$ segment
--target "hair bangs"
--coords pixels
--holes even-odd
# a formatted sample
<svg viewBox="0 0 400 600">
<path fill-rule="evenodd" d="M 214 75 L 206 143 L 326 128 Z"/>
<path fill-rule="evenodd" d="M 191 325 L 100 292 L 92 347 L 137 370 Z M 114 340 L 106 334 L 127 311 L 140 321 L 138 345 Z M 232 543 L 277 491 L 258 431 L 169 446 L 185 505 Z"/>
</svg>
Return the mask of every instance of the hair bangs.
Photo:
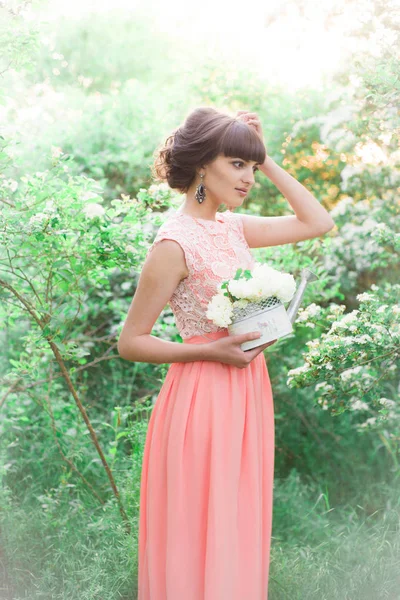
<svg viewBox="0 0 400 600">
<path fill-rule="evenodd" d="M 218 152 L 230 157 L 237 157 L 247 161 L 253 161 L 261 164 L 265 161 L 266 155 L 265 147 L 255 130 L 245 123 L 235 120 L 226 130 L 224 135 L 220 139 Z"/>
</svg>

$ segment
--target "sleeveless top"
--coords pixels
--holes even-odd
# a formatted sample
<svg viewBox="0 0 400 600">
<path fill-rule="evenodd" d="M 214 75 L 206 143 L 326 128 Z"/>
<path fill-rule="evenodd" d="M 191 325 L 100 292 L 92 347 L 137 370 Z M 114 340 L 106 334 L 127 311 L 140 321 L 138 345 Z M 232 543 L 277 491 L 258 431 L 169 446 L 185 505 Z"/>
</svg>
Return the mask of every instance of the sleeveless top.
<svg viewBox="0 0 400 600">
<path fill-rule="evenodd" d="M 161 225 L 148 251 L 149 254 L 158 242 L 165 239 L 174 240 L 180 245 L 184 253 L 189 275 L 180 281 L 168 303 L 171 307 L 180 336 L 184 339 L 198 335 L 206 337 L 207 333 L 222 331 L 228 329 L 216 325 L 206 317 L 208 303 L 217 292 L 220 283 L 234 277 L 238 268 L 251 269 L 256 263 L 244 236 L 242 218 L 228 210 L 222 213 L 216 213 L 216 221 L 198 218 L 185 214 L 176 212 Z"/>
</svg>

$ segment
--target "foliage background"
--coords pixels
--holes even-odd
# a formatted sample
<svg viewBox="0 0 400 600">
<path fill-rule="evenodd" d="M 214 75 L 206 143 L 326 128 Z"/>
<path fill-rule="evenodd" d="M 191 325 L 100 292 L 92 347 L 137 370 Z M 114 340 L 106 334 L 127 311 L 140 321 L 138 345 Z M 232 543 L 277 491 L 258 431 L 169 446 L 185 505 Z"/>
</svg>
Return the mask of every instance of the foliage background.
<svg viewBox="0 0 400 600">
<path fill-rule="evenodd" d="M 122 361 L 115 346 L 150 243 L 167 214 L 178 206 L 182 198 L 150 179 L 153 150 L 195 105 L 254 110 L 260 115 L 270 156 L 312 191 L 330 212 L 337 226 L 326 236 L 296 244 L 253 250 L 255 256 L 297 276 L 309 265 L 320 277 L 308 290 L 296 324 L 296 333 L 265 352 L 274 392 L 276 420 L 276 454 L 270 599 L 397 599 L 400 581 L 399 508 L 399 192 L 398 105 L 399 97 L 398 14 L 391 2 L 337 2 L 324 9 L 327 20 L 355 9 L 367 17 L 349 33 L 361 48 L 319 85 L 293 89 L 262 77 L 247 64 L 202 54 L 166 32 L 152 32 L 151 14 L 118 10 L 89 13 L 78 19 L 52 16 L 49 5 L 14 2 L 0 6 L 2 47 L 0 218 L 0 339 L 0 599 L 134 599 L 137 594 L 137 533 L 141 463 L 149 415 L 169 366 Z M 289 204 L 266 177 L 259 173 L 256 186 L 241 210 L 260 215 L 291 214 Z M 154 325 L 153 335 L 181 342 L 168 306 Z M 296 3 L 307 19 L 312 2 Z"/>
</svg>

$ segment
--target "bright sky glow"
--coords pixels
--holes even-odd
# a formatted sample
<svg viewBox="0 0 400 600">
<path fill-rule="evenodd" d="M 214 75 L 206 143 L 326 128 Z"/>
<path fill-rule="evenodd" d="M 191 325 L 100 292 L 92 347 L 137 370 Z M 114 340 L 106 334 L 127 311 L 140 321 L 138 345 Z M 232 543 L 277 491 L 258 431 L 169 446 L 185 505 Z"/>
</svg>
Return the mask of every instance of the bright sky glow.
<svg viewBox="0 0 400 600">
<path fill-rule="evenodd" d="M 226 58 L 234 65 L 249 66 L 269 81 L 295 89 L 312 85 L 315 89 L 324 76 L 334 72 L 337 68 L 361 49 L 361 41 L 353 38 L 348 34 L 361 17 L 368 18 L 368 8 L 371 4 L 371 0 L 362 0 L 358 3 L 345 5 L 345 0 L 335 0 L 335 15 L 329 16 L 332 11 L 332 2 L 327 0 L 303 0 L 303 11 L 294 0 L 254 0 L 250 3 L 224 0 L 206 0 L 199 2 L 187 0 L 149 0 L 145 2 L 130 0 L 55 0 L 41 6 L 43 14 L 48 20 L 61 14 L 76 19 L 89 12 L 101 13 L 116 8 L 130 12 L 138 12 L 152 18 L 152 30 L 168 33 L 204 53 L 205 58 Z"/>
</svg>

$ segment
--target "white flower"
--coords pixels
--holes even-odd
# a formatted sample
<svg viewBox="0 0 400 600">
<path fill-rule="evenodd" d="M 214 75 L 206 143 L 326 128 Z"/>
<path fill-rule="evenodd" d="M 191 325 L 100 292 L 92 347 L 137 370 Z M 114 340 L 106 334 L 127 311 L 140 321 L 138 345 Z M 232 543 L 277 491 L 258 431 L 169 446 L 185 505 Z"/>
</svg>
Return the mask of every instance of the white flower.
<svg viewBox="0 0 400 600">
<path fill-rule="evenodd" d="M 369 405 L 366 403 L 358 399 L 357 399 L 351 403 L 351 408 L 354 410 L 369 410 Z"/>
<path fill-rule="evenodd" d="M 81 200 L 86 201 L 92 200 L 93 199 L 97 199 L 101 197 L 94 191 L 88 190 L 80 192 L 80 196 Z"/>
<path fill-rule="evenodd" d="M 329 309 L 331 313 L 335 316 L 337 316 L 340 314 L 342 314 L 346 307 L 345 305 L 339 305 L 332 303 L 329 305 Z"/>
<path fill-rule="evenodd" d="M 321 403 L 321 401 L 319 402 L 323 410 L 328 410 L 328 402 L 325 398 Z"/>
<path fill-rule="evenodd" d="M 28 232 L 32 233 L 34 232 L 38 232 L 42 230 L 44 225 L 48 220 L 50 216 L 44 213 L 38 213 L 32 216 L 31 216 L 28 222 L 28 226 L 27 228 Z"/>
<path fill-rule="evenodd" d="M 90 203 L 83 208 L 83 211 L 86 217 L 91 218 L 92 218 L 105 215 L 105 210 L 100 204 L 96 203 Z"/>
<path fill-rule="evenodd" d="M 235 280 L 231 279 L 228 283 L 228 288 L 230 293 L 237 298 L 241 299 L 245 298 L 250 295 L 250 291 L 247 282 L 248 280 L 240 278 L 242 279 Z"/>
<path fill-rule="evenodd" d="M 388 229 L 387 225 L 385 223 L 381 223 L 381 222 L 376 224 L 376 228 L 380 230 L 384 230 Z"/>
<path fill-rule="evenodd" d="M 308 372 L 309 370 L 309 366 L 307 365 L 303 365 L 303 366 L 293 369 L 289 370 L 288 372 L 288 376 L 291 376 L 299 374 Z"/>
<path fill-rule="evenodd" d="M 280 302 L 286 302 L 290 301 L 293 297 L 296 287 L 296 283 L 294 277 L 290 274 L 284 273 L 280 275 L 279 282 L 279 286 L 276 292 L 276 296 L 282 301 Z"/>
<path fill-rule="evenodd" d="M 374 329 L 376 332 L 381 333 L 386 333 L 386 330 L 384 326 L 374 323 L 370 325 L 371 329 Z"/>
<path fill-rule="evenodd" d="M 383 397 L 377 401 L 385 407 L 389 408 L 397 406 L 396 405 L 396 404 L 393 400 Z"/>
<path fill-rule="evenodd" d="M 351 379 L 353 375 L 357 375 L 364 368 L 361 366 L 357 366 L 352 368 L 347 369 L 340 374 L 341 379 L 344 381 Z"/>
<path fill-rule="evenodd" d="M 361 344 L 366 344 L 364 343 L 372 342 L 372 338 L 367 334 L 362 335 L 356 336 L 355 336 L 353 340 Z"/>
<path fill-rule="evenodd" d="M 324 392 L 325 391 L 328 391 L 334 388 L 333 387 L 333 386 L 324 381 L 319 383 L 315 385 L 315 391 L 317 391 L 322 388 Z"/>
<path fill-rule="evenodd" d="M 291 274 L 280 272 L 266 264 L 256 263 L 251 272 L 252 277 L 248 279 L 242 278 L 236 280 L 232 278 L 228 283 L 228 288 L 230 293 L 237 298 L 241 299 L 245 298 L 251 301 L 259 301 L 275 295 L 282 302 L 286 302 L 292 299 L 296 286 L 296 282 Z"/>
<path fill-rule="evenodd" d="M 218 325 L 225 326 L 232 323 L 231 318 L 233 314 L 233 307 L 238 308 L 244 307 L 250 302 L 259 302 L 274 296 L 282 302 L 290 300 L 293 296 L 296 285 L 293 275 L 280 272 L 265 264 L 256 263 L 251 272 L 251 277 L 247 278 L 231 279 L 218 285 L 217 293 L 209 303 L 209 311 L 208 318 Z M 221 286 L 226 284 L 227 292 L 236 299 L 232 302 L 230 297 L 224 295 L 225 291 Z"/>
<path fill-rule="evenodd" d="M 357 299 L 358 300 L 362 302 L 365 301 L 370 301 L 372 300 L 372 296 L 369 294 L 365 292 L 365 293 L 358 294 L 356 297 Z"/>
<path fill-rule="evenodd" d="M 387 304 L 384 304 L 380 306 L 376 311 L 377 313 L 381 313 L 385 312 L 385 311 L 388 306 Z"/>
<path fill-rule="evenodd" d="M 55 215 L 57 212 L 57 208 L 53 200 L 48 200 L 46 203 L 44 210 L 44 213 L 51 215 Z"/>
<path fill-rule="evenodd" d="M 337 216 L 345 214 L 347 210 L 348 206 L 352 206 L 354 203 L 354 201 L 352 197 L 347 196 L 342 199 L 342 200 L 338 202 L 334 208 L 330 211 L 332 218 L 334 218 Z"/>
<path fill-rule="evenodd" d="M 376 417 L 370 417 L 360 426 L 365 427 L 369 425 L 374 425 L 376 422 Z"/>
<path fill-rule="evenodd" d="M 308 314 L 313 317 L 315 316 L 319 316 L 321 312 L 321 306 L 320 306 L 315 303 L 312 303 L 308 305 L 307 310 Z"/>
<path fill-rule="evenodd" d="M 356 315 L 361 311 L 357 310 L 353 310 L 342 317 L 341 322 L 343 322 L 347 323 L 352 322 L 355 320 L 356 320 Z"/>
<path fill-rule="evenodd" d="M 42 224 L 48 217 L 49 216 L 44 213 L 38 213 L 34 215 L 29 219 L 29 224 Z"/>
<path fill-rule="evenodd" d="M 10 192 L 14 192 L 17 190 L 18 186 L 18 182 L 14 180 L 10 179 L 8 180 L 4 180 L 3 182 L 3 186 L 6 187 L 12 191 Z"/>
<path fill-rule="evenodd" d="M 206 314 L 207 318 L 212 321 L 217 325 L 221 327 L 225 327 L 232 323 L 233 308 L 230 299 L 226 296 L 221 293 L 217 293 L 219 294 L 214 295 L 210 302 L 209 301 L 208 308 Z"/>
<path fill-rule="evenodd" d="M 320 340 L 319 338 L 315 338 L 317 339 L 310 340 L 306 342 L 306 345 L 310 347 L 311 348 L 317 348 L 320 344 Z"/>
<path fill-rule="evenodd" d="M 332 323 L 329 333 L 334 332 L 338 329 L 342 328 L 343 329 L 347 329 L 347 324 L 346 322 L 342 320 L 343 321 L 335 321 Z"/>
</svg>

